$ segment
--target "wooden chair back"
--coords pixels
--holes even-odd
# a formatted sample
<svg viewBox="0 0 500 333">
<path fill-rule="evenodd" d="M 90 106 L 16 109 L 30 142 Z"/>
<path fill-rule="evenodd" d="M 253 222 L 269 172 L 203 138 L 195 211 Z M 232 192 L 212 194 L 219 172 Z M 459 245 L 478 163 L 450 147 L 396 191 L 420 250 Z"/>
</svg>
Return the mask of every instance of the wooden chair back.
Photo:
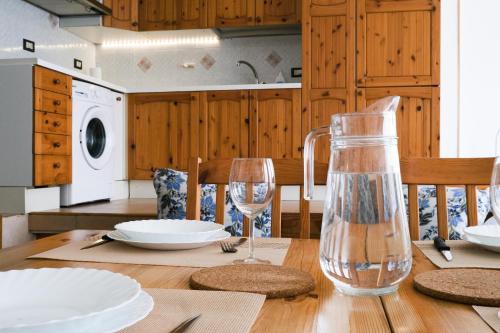
<svg viewBox="0 0 500 333">
<path fill-rule="evenodd" d="M 466 195 L 468 226 L 477 225 L 477 205 L 476 186 L 489 185 L 494 162 L 494 158 L 413 158 L 401 160 L 401 171 L 403 184 L 408 184 L 408 196 L 410 233 L 412 240 L 419 240 L 419 224 L 418 185 L 436 185 L 436 191 L 437 201 L 438 235 L 448 240 L 448 211 L 446 195 L 446 186 L 465 186 Z"/>
<path fill-rule="evenodd" d="M 203 162 L 198 158 L 191 158 L 188 165 L 187 204 L 187 218 L 199 220 L 200 216 L 201 184 L 217 184 L 216 199 L 216 222 L 223 224 L 224 220 L 225 198 L 225 187 L 228 183 L 232 161 L 232 159 L 219 159 Z M 300 217 L 301 223 L 300 238 L 310 238 L 310 215 L 309 202 L 303 199 L 303 180 L 304 176 L 303 163 L 303 159 L 273 159 L 275 174 L 276 188 L 272 203 L 272 212 L 271 237 L 281 237 L 281 186 L 285 186 L 300 185 Z M 316 163 L 315 170 L 315 184 L 326 184 L 328 166 L 324 163 Z M 244 220 L 243 229 L 244 236 L 248 234 L 248 224 L 245 216 Z"/>
</svg>

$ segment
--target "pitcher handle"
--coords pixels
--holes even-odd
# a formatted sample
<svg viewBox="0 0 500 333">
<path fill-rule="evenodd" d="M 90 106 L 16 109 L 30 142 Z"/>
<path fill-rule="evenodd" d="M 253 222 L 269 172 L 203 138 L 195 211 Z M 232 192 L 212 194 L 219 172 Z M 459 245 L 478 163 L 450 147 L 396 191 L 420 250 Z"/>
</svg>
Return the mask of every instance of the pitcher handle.
<svg viewBox="0 0 500 333">
<path fill-rule="evenodd" d="M 314 149 L 317 138 L 324 135 L 330 135 L 330 125 L 326 125 L 321 127 L 313 129 L 306 137 L 304 147 L 304 199 L 309 200 L 313 199 L 314 185 Z"/>
</svg>

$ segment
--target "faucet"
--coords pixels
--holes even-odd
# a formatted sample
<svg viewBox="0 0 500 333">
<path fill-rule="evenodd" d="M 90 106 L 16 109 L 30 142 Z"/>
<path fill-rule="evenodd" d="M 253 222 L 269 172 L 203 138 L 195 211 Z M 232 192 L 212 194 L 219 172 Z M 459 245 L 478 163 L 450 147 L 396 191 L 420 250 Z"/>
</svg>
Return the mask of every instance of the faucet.
<svg viewBox="0 0 500 333">
<path fill-rule="evenodd" d="M 255 78 L 255 83 L 258 84 L 262 83 L 259 79 L 258 74 L 256 70 L 253 65 L 248 62 L 243 60 L 238 60 L 236 66 L 239 67 L 240 67 L 241 64 L 243 64 L 249 67 L 251 71 L 252 71 Z"/>
</svg>

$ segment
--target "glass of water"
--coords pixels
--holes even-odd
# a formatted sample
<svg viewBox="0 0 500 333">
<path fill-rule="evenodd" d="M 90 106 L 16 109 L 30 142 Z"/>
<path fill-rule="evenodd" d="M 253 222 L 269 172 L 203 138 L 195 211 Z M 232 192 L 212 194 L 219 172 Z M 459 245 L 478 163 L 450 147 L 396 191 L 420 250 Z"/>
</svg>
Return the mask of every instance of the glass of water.
<svg viewBox="0 0 500 333">
<path fill-rule="evenodd" d="M 265 158 L 237 158 L 233 160 L 229 180 L 229 191 L 232 201 L 236 206 L 249 220 L 249 256 L 245 259 L 239 260 L 235 260 L 234 263 L 238 264 L 271 263 L 267 260 L 259 259 L 255 257 L 254 250 L 254 219 L 267 208 L 273 198 L 275 187 L 275 177 L 273 164 L 271 159 Z"/>
</svg>

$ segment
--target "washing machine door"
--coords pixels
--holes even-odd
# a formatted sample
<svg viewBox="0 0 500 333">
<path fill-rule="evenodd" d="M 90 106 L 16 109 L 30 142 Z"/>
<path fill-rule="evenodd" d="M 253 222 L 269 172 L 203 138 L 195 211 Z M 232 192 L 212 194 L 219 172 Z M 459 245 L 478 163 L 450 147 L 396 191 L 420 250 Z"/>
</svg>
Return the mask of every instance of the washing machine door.
<svg viewBox="0 0 500 333">
<path fill-rule="evenodd" d="M 113 132 L 109 116 L 104 112 L 106 111 L 110 114 L 110 110 L 103 110 L 103 108 L 99 106 L 93 106 L 87 110 L 83 118 L 80 129 L 80 146 L 83 152 L 85 159 L 89 166 L 96 170 L 100 170 L 106 166 L 110 160 L 112 156 L 114 142 L 113 141 Z"/>
</svg>

